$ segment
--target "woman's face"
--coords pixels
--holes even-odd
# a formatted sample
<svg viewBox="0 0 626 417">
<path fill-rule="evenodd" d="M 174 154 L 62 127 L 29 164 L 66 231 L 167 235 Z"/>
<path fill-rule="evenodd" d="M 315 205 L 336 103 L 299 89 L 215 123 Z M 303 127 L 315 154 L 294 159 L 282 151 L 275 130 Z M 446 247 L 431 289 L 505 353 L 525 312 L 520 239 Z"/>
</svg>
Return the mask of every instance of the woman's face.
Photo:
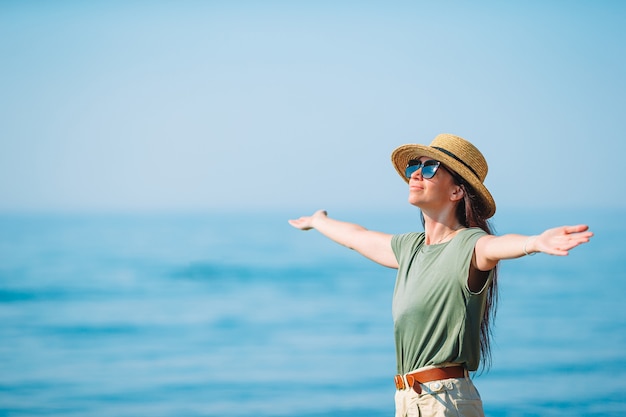
<svg viewBox="0 0 626 417">
<path fill-rule="evenodd" d="M 424 210 L 443 210 L 455 205 L 462 196 L 461 187 L 455 183 L 451 173 L 441 164 L 432 178 L 427 179 L 422 176 L 422 167 L 411 174 L 409 178 L 409 203 Z M 418 160 L 423 163 L 433 159 L 428 157 L 422 157 Z"/>
</svg>

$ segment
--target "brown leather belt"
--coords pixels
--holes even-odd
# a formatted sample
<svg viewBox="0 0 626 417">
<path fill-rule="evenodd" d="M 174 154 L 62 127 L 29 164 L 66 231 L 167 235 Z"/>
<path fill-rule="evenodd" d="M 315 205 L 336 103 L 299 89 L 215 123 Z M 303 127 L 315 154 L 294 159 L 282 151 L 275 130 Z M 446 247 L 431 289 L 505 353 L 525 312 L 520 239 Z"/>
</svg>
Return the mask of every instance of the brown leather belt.
<svg viewBox="0 0 626 417">
<path fill-rule="evenodd" d="M 433 381 L 454 378 L 460 378 L 465 377 L 465 368 L 462 366 L 449 366 L 451 367 L 434 368 L 407 374 L 405 378 L 409 388 L 412 387 L 417 393 L 421 393 L 421 384 Z M 394 379 L 397 390 L 401 390 L 408 388 L 402 375 L 396 375 Z"/>
</svg>

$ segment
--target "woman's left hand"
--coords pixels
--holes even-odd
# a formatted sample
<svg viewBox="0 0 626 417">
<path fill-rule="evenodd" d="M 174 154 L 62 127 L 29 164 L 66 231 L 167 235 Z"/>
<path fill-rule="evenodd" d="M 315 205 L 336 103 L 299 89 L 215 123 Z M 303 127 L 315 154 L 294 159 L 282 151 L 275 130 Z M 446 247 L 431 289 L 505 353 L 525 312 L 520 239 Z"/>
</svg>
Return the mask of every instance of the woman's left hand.
<svg viewBox="0 0 626 417">
<path fill-rule="evenodd" d="M 578 225 L 574 226 L 564 226 L 548 229 L 539 235 L 529 238 L 526 244 L 526 252 L 541 252 L 552 255 L 561 256 L 567 256 L 570 250 L 579 245 L 588 242 L 593 235 L 588 229 L 590 228 L 586 225 Z"/>
</svg>

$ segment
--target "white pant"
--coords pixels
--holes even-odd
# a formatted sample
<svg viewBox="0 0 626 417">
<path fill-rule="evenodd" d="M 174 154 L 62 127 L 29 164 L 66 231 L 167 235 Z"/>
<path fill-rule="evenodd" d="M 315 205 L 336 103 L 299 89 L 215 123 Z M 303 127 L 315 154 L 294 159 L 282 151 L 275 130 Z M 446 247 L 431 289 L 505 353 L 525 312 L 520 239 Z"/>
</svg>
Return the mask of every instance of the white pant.
<svg viewBox="0 0 626 417">
<path fill-rule="evenodd" d="M 419 394 L 411 387 L 396 391 L 395 397 L 396 411 L 395 417 L 484 417 L 482 402 L 479 394 L 470 378 L 467 376 L 463 378 L 452 378 L 420 384 L 423 391 Z"/>
</svg>

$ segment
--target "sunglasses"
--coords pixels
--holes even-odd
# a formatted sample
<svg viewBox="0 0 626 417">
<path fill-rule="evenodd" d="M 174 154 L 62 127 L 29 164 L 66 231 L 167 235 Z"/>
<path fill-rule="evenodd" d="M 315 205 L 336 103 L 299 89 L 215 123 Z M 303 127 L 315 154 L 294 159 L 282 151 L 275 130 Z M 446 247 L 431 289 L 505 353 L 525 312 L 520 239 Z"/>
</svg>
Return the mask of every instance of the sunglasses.
<svg viewBox="0 0 626 417">
<path fill-rule="evenodd" d="M 410 160 L 407 165 L 405 170 L 405 174 L 406 178 L 411 178 L 412 174 L 421 168 L 422 169 L 421 174 L 423 178 L 428 179 L 433 178 L 441 164 L 439 161 L 433 160 L 427 160 L 422 163 L 420 160 Z"/>
</svg>

